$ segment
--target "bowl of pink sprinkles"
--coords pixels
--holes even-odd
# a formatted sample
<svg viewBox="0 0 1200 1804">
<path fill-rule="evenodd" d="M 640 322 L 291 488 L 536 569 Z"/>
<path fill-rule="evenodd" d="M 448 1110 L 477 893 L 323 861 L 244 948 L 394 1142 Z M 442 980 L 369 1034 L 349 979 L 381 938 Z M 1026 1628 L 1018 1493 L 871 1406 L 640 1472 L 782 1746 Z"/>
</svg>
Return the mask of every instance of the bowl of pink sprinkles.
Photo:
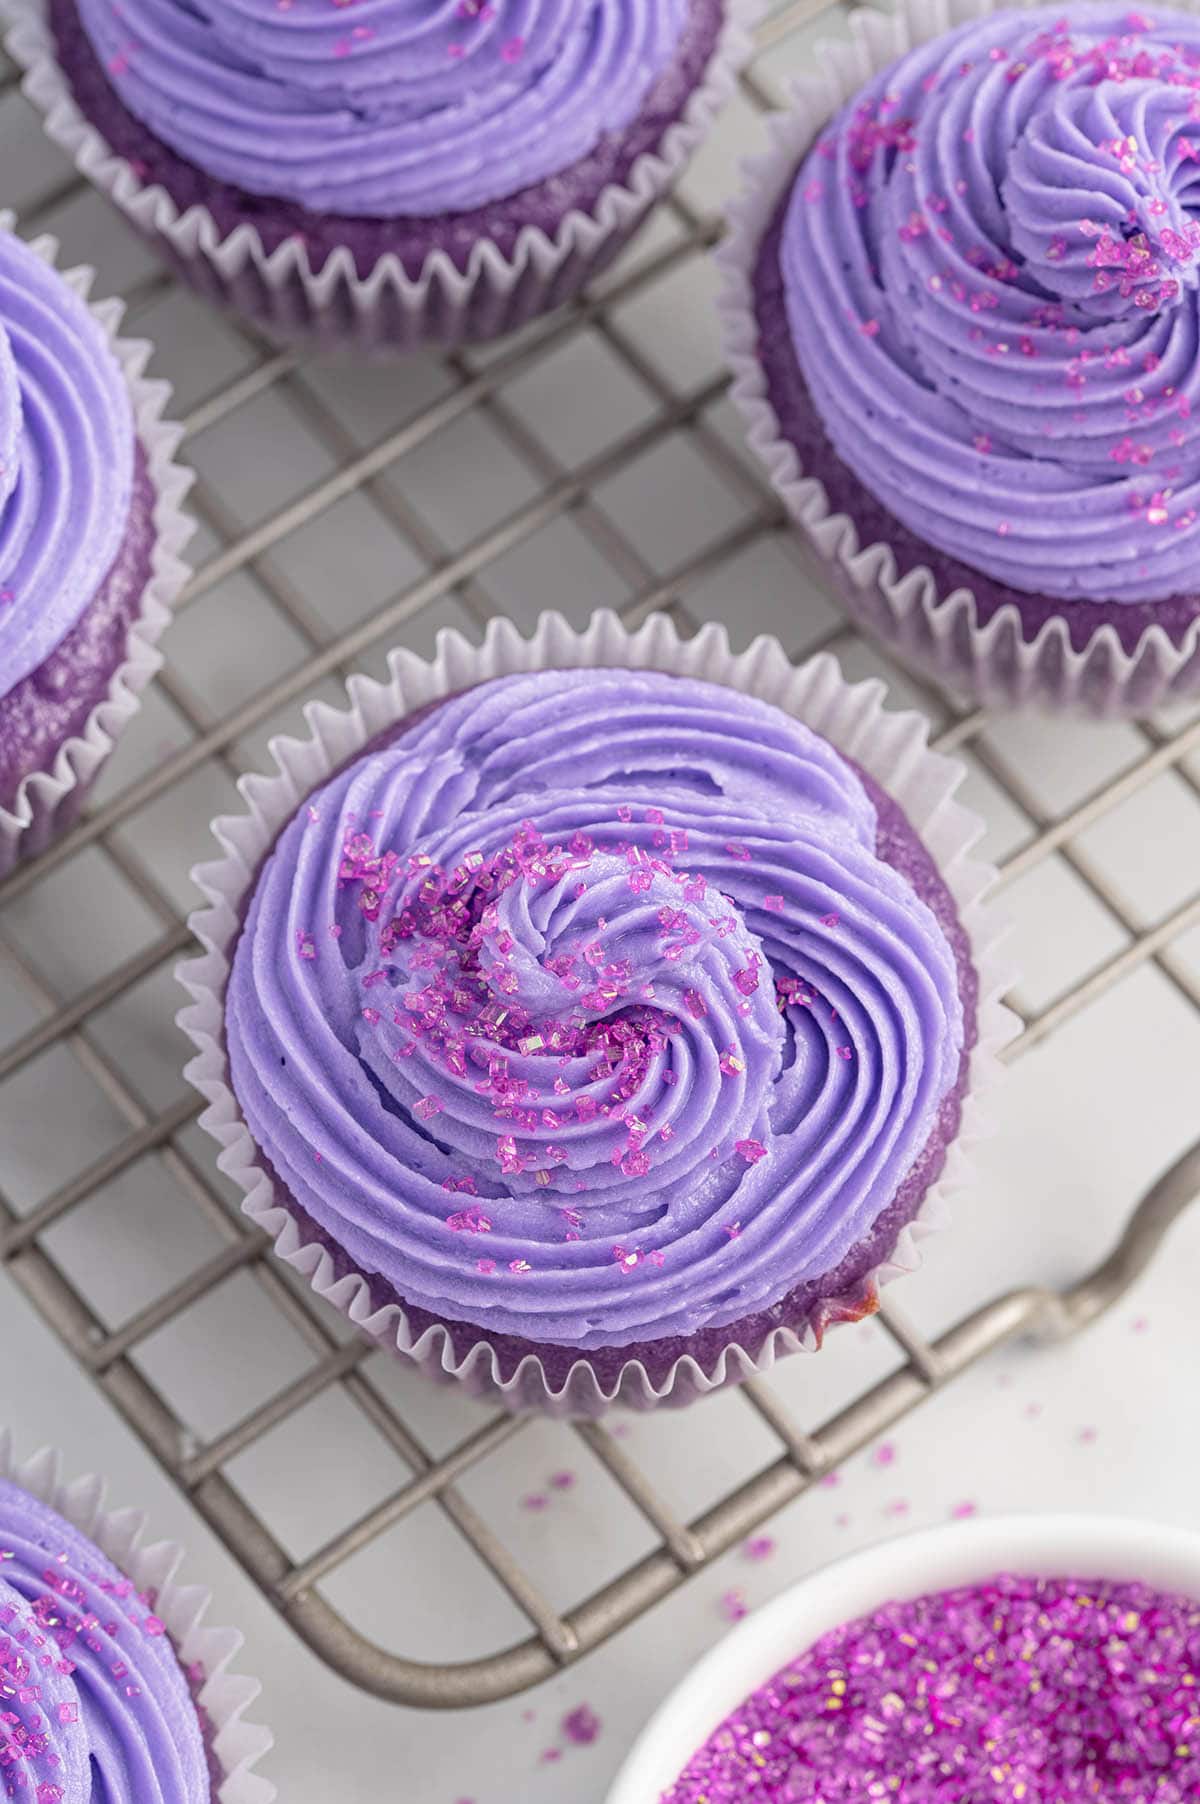
<svg viewBox="0 0 1200 1804">
<path fill-rule="evenodd" d="M 1147 1522 L 1099 1517 L 1030 1515 L 966 1521 L 895 1538 L 837 1562 L 806 1578 L 744 1621 L 700 1662 L 663 1704 L 634 1745 L 607 1804 L 991 1804 L 1072 1804 L 1075 1799 L 1173 1804 L 1200 1799 L 1200 1535 Z"/>
</svg>

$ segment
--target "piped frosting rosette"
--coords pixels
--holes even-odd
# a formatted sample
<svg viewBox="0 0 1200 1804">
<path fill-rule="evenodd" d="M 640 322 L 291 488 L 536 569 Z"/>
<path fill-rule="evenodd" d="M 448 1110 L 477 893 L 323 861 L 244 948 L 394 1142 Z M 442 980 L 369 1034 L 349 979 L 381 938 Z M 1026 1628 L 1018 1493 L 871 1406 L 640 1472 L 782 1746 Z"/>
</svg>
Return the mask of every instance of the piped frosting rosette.
<svg viewBox="0 0 1200 1804">
<path fill-rule="evenodd" d="M 604 135 L 626 127 L 674 50 L 687 18 L 688 0 L 510 0 L 429 5 L 428 0 L 357 0 L 353 12 L 324 0 L 262 5 L 240 0 L 210 0 L 201 11 L 178 0 L 78 0 L 79 15 L 118 93 L 132 113 L 189 162 L 247 192 L 296 200 L 313 211 L 353 216 L 435 216 L 478 208 L 555 175 L 586 156 Z"/>
<path fill-rule="evenodd" d="M 1200 684 L 1198 350 L 1200 303 L 1200 16 L 1108 4 L 1063 10 L 903 0 L 892 17 L 861 9 L 772 126 L 772 151 L 751 169 L 722 252 L 726 348 L 751 442 L 855 618 L 916 667 L 981 700 L 1048 703 L 1104 714 L 1143 712 Z"/>
<path fill-rule="evenodd" d="M 222 0 L 199 9 L 169 0 L 135 0 L 128 6 L 0 0 L 0 15 L 13 22 L 4 46 L 25 73 L 24 89 L 55 143 L 196 288 L 284 338 L 378 350 L 494 338 L 560 306 L 609 265 L 680 175 L 732 92 L 764 0 L 505 0 L 495 7 L 468 0 L 361 0 L 351 9 L 311 0 L 280 7 L 254 0 Z M 149 167 L 146 138 L 183 171 Z M 399 238 L 379 229 L 398 219 L 409 224 Z"/>
<path fill-rule="evenodd" d="M 875 855 L 875 811 L 849 764 L 804 725 L 732 691 L 653 673 L 597 671 L 516 676 L 446 702 L 424 722 L 353 763 L 312 796 L 281 835 L 259 878 L 234 959 L 225 1015 L 231 1078 L 252 1134 L 291 1195 L 365 1270 L 383 1276 L 410 1303 L 533 1339 L 592 1349 L 735 1320 L 831 1268 L 871 1228 L 920 1152 L 939 1104 L 956 1077 L 963 1030 L 953 957 L 936 920 L 903 878 Z"/>
<path fill-rule="evenodd" d="M 4 699 L 43 665 L 75 625 L 107 575 L 126 530 L 134 472 L 135 434 L 134 407 L 108 333 L 48 262 L 13 233 L 0 228 L 0 748 L 2 752 Z"/>
<path fill-rule="evenodd" d="M 19 1466 L 12 1460 L 8 1434 L 0 1429 L 0 1791 L 21 1804 L 211 1804 L 272 1804 L 276 1788 L 253 1770 L 271 1735 L 243 1719 L 259 1685 L 228 1670 L 242 1637 L 203 1623 L 208 1594 L 173 1582 L 181 1551 L 168 1543 L 138 1546 L 142 1519 L 132 1511 L 105 1512 L 101 1481 L 89 1478 L 60 1483 L 58 1456 L 45 1451 Z"/>
<path fill-rule="evenodd" d="M 805 378 L 839 456 L 902 523 L 932 545 L 1021 590 L 1068 599 L 1155 601 L 1195 589 L 1200 530 L 1200 17 L 1108 5 L 1075 11 L 1004 11 L 920 46 L 868 84 L 820 137 L 796 180 L 779 248 L 790 325 Z"/>
<path fill-rule="evenodd" d="M 78 1530 L 16 1485 L 0 1478 L 0 1738 L 0 1768 L 11 1783 L 20 1775 L 30 1800 L 42 1804 L 89 1804 L 98 1795 L 114 1804 L 207 1804 L 211 1794 L 208 1758 L 196 1709 L 163 1623 L 126 1578 Z"/>
</svg>

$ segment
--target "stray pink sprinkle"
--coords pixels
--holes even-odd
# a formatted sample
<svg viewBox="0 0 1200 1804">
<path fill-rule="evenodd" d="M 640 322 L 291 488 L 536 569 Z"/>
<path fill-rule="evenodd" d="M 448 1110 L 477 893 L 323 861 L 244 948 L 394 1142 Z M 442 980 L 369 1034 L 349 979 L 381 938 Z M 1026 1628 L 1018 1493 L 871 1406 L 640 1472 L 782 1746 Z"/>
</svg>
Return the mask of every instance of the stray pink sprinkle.
<svg viewBox="0 0 1200 1804">
<path fill-rule="evenodd" d="M 839 916 L 836 912 L 832 912 L 820 917 L 820 924 L 825 927 L 830 929 L 835 928 L 839 925 Z"/>
<path fill-rule="evenodd" d="M 741 862 L 750 862 L 752 854 L 749 848 L 742 843 L 729 841 L 725 843 L 724 849 L 732 857 Z"/>
<path fill-rule="evenodd" d="M 588 1705 L 584 1704 L 579 1706 L 564 1717 L 561 1725 L 562 1731 L 568 1740 L 576 1745 L 589 1745 L 597 1739 L 602 1726 L 600 1720 Z"/>
<path fill-rule="evenodd" d="M 434 1095 L 427 1095 L 419 1100 L 414 1106 L 414 1112 L 421 1120 L 428 1121 L 444 1110 L 444 1103 Z"/>
<path fill-rule="evenodd" d="M 576 1482 L 576 1476 L 572 1471 L 564 1469 L 551 1474 L 549 1481 L 551 1487 L 556 1490 L 563 1491 L 573 1488 Z"/>
<path fill-rule="evenodd" d="M 559 1761 L 562 1757 L 561 1750 L 556 1747 L 549 1747 L 543 1751 L 540 1757 L 542 1763 L 554 1763 Z"/>
<path fill-rule="evenodd" d="M 881 1467 L 891 1466 L 896 1461 L 897 1451 L 893 1442 L 884 1442 L 874 1451 L 871 1457 L 873 1463 Z"/>
<path fill-rule="evenodd" d="M 724 1619 L 732 1623 L 740 1620 L 748 1613 L 744 1594 L 740 1589 L 734 1588 L 724 1592 L 718 1601 L 718 1607 Z"/>
<path fill-rule="evenodd" d="M 508 1269 L 512 1274 L 520 1276 L 526 1275 L 534 1269 L 529 1262 L 522 1258 L 513 1259 L 509 1264 Z"/>
<path fill-rule="evenodd" d="M 482 1275 L 491 1275 L 495 1273 L 496 1269 L 496 1262 L 488 1258 L 482 1258 L 477 1261 L 477 1271 Z"/>
<path fill-rule="evenodd" d="M 502 60 L 510 64 L 517 62 L 523 54 L 525 49 L 525 39 L 519 36 L 514 36 L 503 45 L 500 52 Z"/>
<path fill-rule="evenodd" d="M 871 338 L 878 336 L 880 329 L 880 325 L 878 319 L 872 318 L 862 322 L 859 329 L 862 335 Z"/>
<path fill-rule="evenodd" d="M 522 1498 L 522 1507 L 528 1511 L 537 1513 L 543 1511 L 548 1507 L 549 1500 L 543 1493 L 531 1493 Z"/>
<path fill-rule="evenodd" d="M 819 1481 L 820 1485 L 824 1488 L 832 1489 L 840 1485 L 841 1481 L 841 1474 L 836 1470 L 832 1470 L 824 1475 Z"/>
<path fill-rule="evenodd" d="M 1083 1444 L 1094 1444 L 1098 1437 L 1098 1432 L 1096 1428 L 1090 1426 L 1082 1429 L 1079 1434 L 1079 1441 Z"/>
<path fill-rule="evenodd" d="M 954 1506 L 951 1512 L 952 1519 L 966 1519 L 975 1516 L 978 1512 L 978 1506 L 972 1501 L 964 1501 Z"/>
<path fill-rule="evenodd" d="M 902 1517 L 909 1514 L 911 1505 L 904 1499 L 895 1499 L 886 1506 L 885 1513 L 891 1517 Z"/>
<path fill-rule="evenodd" d="M 784 908 L 784 897 L 780 894 L 772 894 L 763 897 L 763 906 L 766 910 L 780 914 Z"/>
<path fill-rule="evenodd" d="M 732 1224 L 725 1226 L 724 1231 L 731 1241 L 740 1238 L 741 1226 L 740 1222 L 736 1222 Z"/>
<path fill-rule="evenodd" d="M 776 1550 L 776 1542 L 769 1536 L 763 1535 L 748 1539 L 743 1545 L 743 1554 L 749 1560 L 757 1563 L 769 1558 Z"/>
<path fill-rule="evenodd" d="M 1140 1334 L 1146 1332 L 1149 1327 L 1149 1322 L 1147 1318 L 1143 1316 L 1135 1319 L 1132 1324 L 1132 1332 Z"/>
<path fill-rule="evenodd" d="M 734 1150 L 749 1164 L 756 1163 L 767 1155 L 767 1149 L 761 1141 L 754 1139 L 743 1139 L 735 1142 Z"/>
</svg>

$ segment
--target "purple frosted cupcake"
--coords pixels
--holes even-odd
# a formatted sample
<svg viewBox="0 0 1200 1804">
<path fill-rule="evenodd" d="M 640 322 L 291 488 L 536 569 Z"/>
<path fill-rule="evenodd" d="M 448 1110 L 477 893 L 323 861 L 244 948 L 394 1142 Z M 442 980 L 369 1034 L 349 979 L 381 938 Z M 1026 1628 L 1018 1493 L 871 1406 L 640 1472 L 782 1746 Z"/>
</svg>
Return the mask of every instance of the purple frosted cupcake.
<svg viewBox="0 0 1200 1804">
<path fill-rule="evenodd" d="M 0 872 L 40 848 L 72 818 L 117 733 L 136 710 L 138 693 L 158 666 L 154 645 L 185 570 L 175 555 L 188 533 L 177 506 L 187 483 L 170 459 L 178 434 L 159 418 L 168 390 L 141 378 L 147 347 L 117 342 L 113 330 L 121 309 L 87 307 L 88 271 L 63 278 L 50 262 L 49 241 L 28 247 L 0 222 Z"/>
<path fill-rule="evenodd" d="M 929 42 L 914 6 L 891 24 L 861 25 L 836 84 L 803 90 L 735 214 L 725 301 L 730 353 L 753 441 L 854 615 L 911 662 L 977 699 L 1076 705 L 1100 713 L 1141 710 L 1200 689 L 1200 18 L 1184 12 L 1143 15 L 1112 4 L 1071 9 L 995 10 Z"/>
<path fill-rule="evenodd" d="M 947 881 L 902 809 L 823 737 L 767 702 L 694 677 L 598 667 L 505 676 L 466 690 L 373 737 L 306 797 L 241 881 L 219 994 L 228 1094 L 275 1207 L 331 1265 L 331 1282 L 363 1280 L 356 1319 L 377 1318 L 406 1352 L 435 1336 L 451 1373 L 486 1362 L 493 1388 L 526 1403 L 540 1391 L 574 1406 L 628 1392 L 627 1375 L 661 1399 L 683 1362 L 712 1384 L 748 1371 L 765 1353 L 820 1340 L 825 1325 L 875 1308 L 878 1276 L 920 1212 L 957 1136 L 981 1005 L 972 945 Z"/>
<path fill-rule="evenodd" d="M 129 1511 L 109 1516 L 99 1508 L 103 1486 L 91 1479 L 66 1487 L 56 1484 L 57 1461 L 42 1454 L 13 1479 L 5 1475 L 8 1437 L 0 1433 L 0 1777 L 5 1797 L 37 1804 L 214 1804 L 271 1804 L 276 1788 L 251 1770 L 272 1737 L 240 1718 L 260 1687 L 226 1670 L 242 1638 L 201 1624 L 208 1597 L 194 1586 L 177 1587 L 171 1576 L 181 1554 L 167 1543 L 140 1551 Z"/>
<path fill-rule="evenodd" d="M 613 257 L 674 179 L 730 89 L 758 0 L 369 0 L 350 11 L 321 0 L 208 0 L 200 8 L 175 0 L 50 0 L 48 17 L 19 0 L 12 53 L 32 71 L 27 90 L 47 114 L 51 133 L 199 287 L 275 330 L 373 346 L 488 338 L 564 302 Z"/>
</svg>

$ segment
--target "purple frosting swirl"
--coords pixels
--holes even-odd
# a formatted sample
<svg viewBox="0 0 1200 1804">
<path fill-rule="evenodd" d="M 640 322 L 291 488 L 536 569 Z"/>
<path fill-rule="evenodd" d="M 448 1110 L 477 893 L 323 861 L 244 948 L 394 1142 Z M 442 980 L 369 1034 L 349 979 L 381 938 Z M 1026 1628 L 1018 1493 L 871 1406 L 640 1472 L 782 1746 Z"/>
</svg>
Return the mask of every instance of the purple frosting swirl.
<svg viewBox="0 0 1200 1804">
<path fill-rule="evenodd" d="M 126 532 L 134 483 L 135 437 L 131 405 L 122 373 L 100 324 L 58 274 L 12 233 L 0 233 L 0 702 L 42 666 L 78 624 L 115 561 Z"/>
<path fill-rule="evenodd" d="M 542 1343 L 599 1349 L 735 1321 L 837 1264 L 884 1212 L 921 1150 L 958 1070 L 964 1029 L 953 955 L 931 911 L 875 852 L 876 813 L 857 775 L 825 741 L 777 709 L 719 686 L 650 673 L 587 670 L 502 678 L 448 701 L 390 743 L 358 758 L 317 791 L 284 829 L 260 872 L 235 951 L 225 1004 L 230 1077 L 254 1140 L 294 1201 L 368 1273 L 379 1274 L 413 1305 Z"/>
<path fill-rule="evenodd" d="M 806 383 L 837 454 L 892 515 L 923 542 L 1015 589 L 1054 598 L 1152 602 L 1195 590 L 1200 539 L 1200 18 L 1184 13 L 1141 14 L 1103 4 L 1081 10 L 1000 11 L 917 48 L 865 86 L 822 134 L 799 172 L 785 216 L 779 252 L 789 326 Z"/>
<path fill-rule="evenodd" d="M 0 1773 L 13 1796 L 35 1804 L 210 1804 L 210 1765 L 198 1713 L 172 1644 L 150 1604 L 136 1594 L 132 1584 L 85 1535 L 50 1508 L 13 1483 L 0 1478 Z"/>
<path fill-rule="evenodd" d="M 604 135 L 627 126 L 672 55 L 688 16 L 689 0 L 358 0 L 352 8 L 317 0 L 127 0 L 119 9 L 106 0 L 79 0 L 78 15 L 116 91 L 131 113 L 188 162 L 250 194 L 296 201 L 314 212 L 349 216 L 434 216 L 481 207 L 554 175 L 583 158 Z"/>
</svg>

